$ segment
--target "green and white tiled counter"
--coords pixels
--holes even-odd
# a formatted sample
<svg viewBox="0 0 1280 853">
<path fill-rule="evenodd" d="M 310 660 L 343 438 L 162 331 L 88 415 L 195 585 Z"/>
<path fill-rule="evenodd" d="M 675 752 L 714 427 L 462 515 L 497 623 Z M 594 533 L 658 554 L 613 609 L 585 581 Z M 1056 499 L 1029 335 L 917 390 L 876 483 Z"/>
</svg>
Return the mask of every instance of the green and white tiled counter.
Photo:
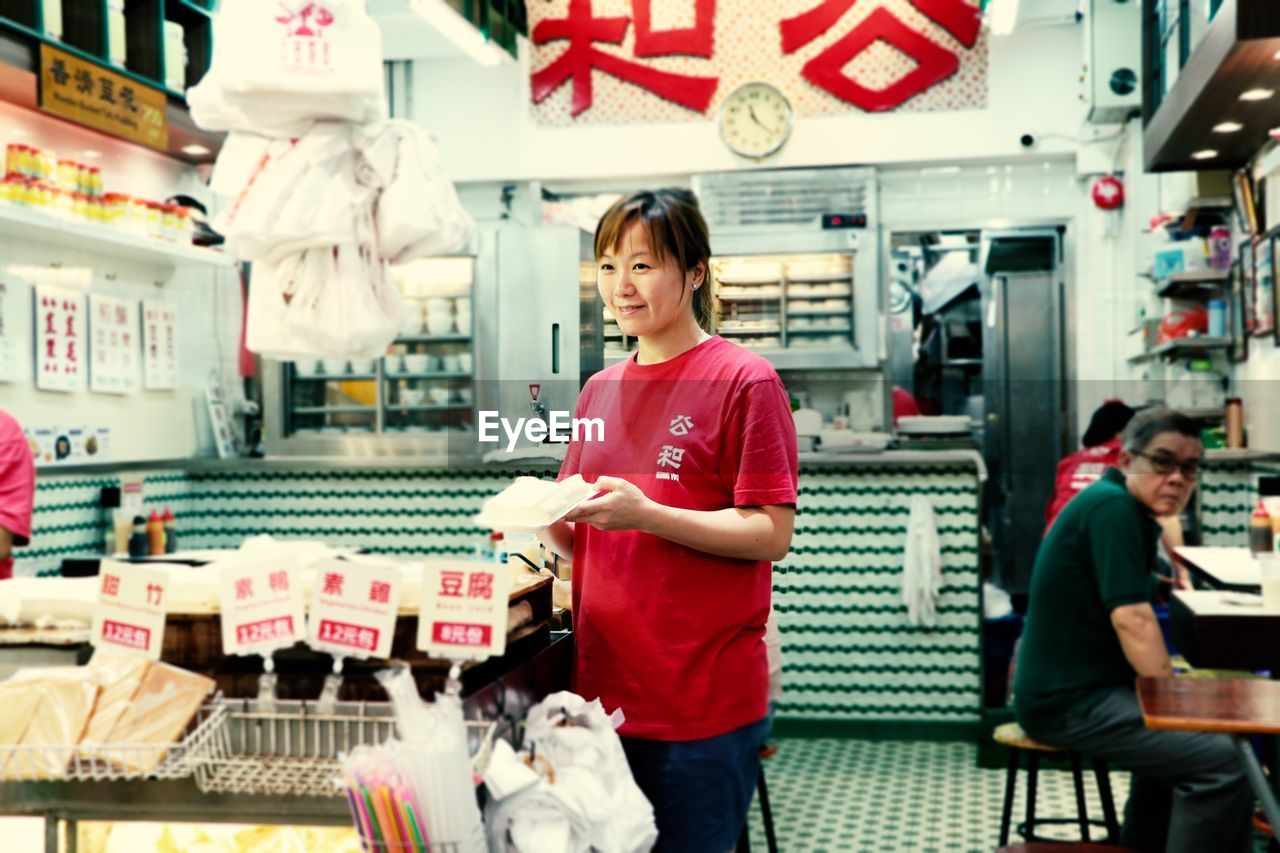
<svg viewBox="0 0 1280 853">
<path fill-rule="evenodd" d="M 1205 465 L 1199 483 L 1198 494 L 1202 544 L 1214 546 L 1247 546 L 1249 518 L 1258 500 L 1258 477 L 1280 475 L 1280 455 L 1254 451 L 1214 451 L 1207 452 Z"/>
<path fill-rule="evenodd" d="M 785 691 L 778 717 L 794 721 L 975 723 L 981 715 L 980 585 L 978 559 L 979 467 L 974 453 L 891 452 L 874 455 L 816 459 L 802 463 L 800 502 L 791 554 L 774 569 L 774 600 L 783 637 Z M 378 553 L 466 556 L 485 535 L 470 523 L 483 501 L 519 474 L 550 475 L 554 468 L 428 467 L 392 462 L 322 464 L 293 462 L 200 463 L 148 472 L 145 481 L 146 507 L 169 507 L 177 517 L 180 549 L 233 547 L 252 534 L 321 539 L 335 545 L 360 545 Z M 99 488 L 119 484 L 116 475 L 40 471 L 32 548 L 18 551 L 20 574 L 56 573 L 63 556 L 97 554 L 103 535 L 96 507 Z M 908 623 L 901 593 L 902 556 L 911 498 L 926 495 L 935 509 L 943 551 L 944 576 L 935 629 L 915 628 Z"/>
</svg>

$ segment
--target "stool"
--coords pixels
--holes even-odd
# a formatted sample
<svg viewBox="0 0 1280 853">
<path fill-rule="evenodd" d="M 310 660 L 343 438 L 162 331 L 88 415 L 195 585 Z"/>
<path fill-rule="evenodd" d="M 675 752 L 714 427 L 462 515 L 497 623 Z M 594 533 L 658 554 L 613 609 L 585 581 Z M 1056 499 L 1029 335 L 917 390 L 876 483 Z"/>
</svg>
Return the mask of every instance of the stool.
<svg viewBox="0 0 1280 853">
<path fill-rule="evenodd" d="M 778 849 L 764 770 L 763 761 L 777 754 L 778 748 L 774 745 L 767 745 L 760 750 L 761 765 L 757 780 L 757 791 L 765 832 L 767 846 L 769 853 L 778 853 Z M 744 824 L 736 849 L 737 853 L 749 853 L 750 849 L 749 838 L 749 826 Z"/>
<path fill-rule="evenodd" d="M 1030 843 L 1054 843 L 1053 839 L 1040 838 L 1035 835 L 1036 824 L 1064 824 L 1079 823 L 1082 843 L 1090 843 L 1089 825 L 1106 826 L 1108 842 L 1119 838 L 1119 826 L 1114 807 L 1106 763 L 1096 759 L 1092 761 L 1097 788 L 1104 812 L 1105 821 L 1092 821 L 1088 818 L 1080 754 L 1073 751 L 1069 751 L 1038 742 L 1027 736 L 1017 723 L 1008 723 L 995 729 L 993 740 L 1009 748 L 1010 752 L 1000 830 L 999 845 L 1003 849 L 1008 843 L 1016 782 L 1023 752 L 1028 754 L 1028 778 L 1025 821 L 1017 827 L 1018 834 Z M 1058 754 L 1067 753 L 1071 764 L 1077 808 L 1077 818 L 1037 818 L 1035 813 L 1037 781 L 1041 754 Z"/>
</svg>

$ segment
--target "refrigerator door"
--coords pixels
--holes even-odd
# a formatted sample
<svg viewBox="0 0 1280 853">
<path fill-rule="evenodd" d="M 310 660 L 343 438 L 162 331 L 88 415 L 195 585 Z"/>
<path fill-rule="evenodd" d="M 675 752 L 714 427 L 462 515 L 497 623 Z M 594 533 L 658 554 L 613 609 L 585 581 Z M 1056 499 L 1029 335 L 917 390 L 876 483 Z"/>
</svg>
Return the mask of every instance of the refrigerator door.
<svg viewBox="0 0 1280 853">
<path fill-rule="evenodd" d="M 576 405 L 580 382 L 580 240 L 578 228 L 517 228 L 492 230 L 483 236 L 481 256 L 493 262 L 478 271 L 477 303 L 489 308 L 474 319 L 481 351 L 478 355 L 478 425 L 481 454 L 533 447 L 546 442 L 525 431 L 532 420 L 569 419 Z M 519 437 L 513 441 L 502 423 L 519 432 Z"/>
<path fill-rule="evenodd" d="M 983 286 L 985 407 L 984 456 L 989 469 L 988 522 L 993 540 L 997 576 L 1006 590 L 1021 593 L 1026 587 L 1044 530 L 1044 511 L 1053 494 L 1057 461 L 1063 456 L 1061 413 L 1065 410 L 1061 327 L 1062 303 L 1058 233 L 1051 231 L 984 236 L 983 267 L 988 275 Z"/>
</svg>

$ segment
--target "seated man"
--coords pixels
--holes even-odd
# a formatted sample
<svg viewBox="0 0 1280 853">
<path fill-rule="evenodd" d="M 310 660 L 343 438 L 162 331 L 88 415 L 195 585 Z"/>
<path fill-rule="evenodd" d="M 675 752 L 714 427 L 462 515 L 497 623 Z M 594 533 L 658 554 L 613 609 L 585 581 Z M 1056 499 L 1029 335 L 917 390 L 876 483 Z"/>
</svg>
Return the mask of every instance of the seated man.
<svg viewBox="0 0 1280 853">
<path fill-rule="evenodd" d="M 1092 755 L 1133 774 L 1120 844 L 1141 851 L 1250 851 L 1252 796 L 1242 766 L 1228 736 L 1149 730 L 1144 726 L 1135 692 L 1135 676 L 1172 676 L 1170 660 L 1151 603 L 1155 585 L 1153 570 L 1160 528 L 1155 519 L 1180 512 L 1195 486 L 1202 450 L 1195 424 L 1180 413 L 1158 408 L 1137 414 L 1125 428 L 1118 465 L 1068 503 L 1039 548 L 1030 583 L 1028 613 L 1015 676 L 1014 707 L 1019 722 L 1029 735 L 1046 743 Z"/>
</svg>

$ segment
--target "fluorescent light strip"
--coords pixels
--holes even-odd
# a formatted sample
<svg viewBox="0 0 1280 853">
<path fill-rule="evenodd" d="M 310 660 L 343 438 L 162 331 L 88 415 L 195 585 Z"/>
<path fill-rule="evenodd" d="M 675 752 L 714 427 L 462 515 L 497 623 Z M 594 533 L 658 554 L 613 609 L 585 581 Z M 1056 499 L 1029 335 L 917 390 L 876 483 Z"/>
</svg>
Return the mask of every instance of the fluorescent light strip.
<svg viewBox="0 0 1280 853">
<path fill-rule="evenodd" d="M 1221 134 L 1228 134 L 1237 132 L 1243 129 L 1243 124 L 1231 121 L 1225 121 L 1213 127 L 1213 132 Z"/>
<path fill-rule="evenodd" d="M 1256 88 L 1245 91 L 1239 96 L 1240 100 L 1247 101 L 1259 101 L 1269 99 L 1275 94 L 1274 90 L 1261 88 Z"/>
<path fill-rule="evenodd" d="M 1014 30 L 1018 21 L 1020 0 L 993 0 L 991 7 L 989 26 L 992 35 L 999 36 L 1006 36 L 1011 34 Z"/>
<path fill-rule="evenodd" d="M 207 147 L 197 144 L 185 145 L 181 150 L 182 152 L 191 156 L 204 156 L 212 152 Z"/>
<path fill-rule="evenodd" d="M 444 0 L 412 0 L 411 7 L 414 12 L 426 20 L 429 24 L 480 65 L 491 67 L 513 60 L 507 52 L 491 42 L 474 26 Z"/>
<path fill-rule="evenodd" d="M 1191 157 L 1196 160 L 1205 160 L 1212 159 L 1218 156 L 1219 154 L 1218 150 L 1208 149 L 1192 152 Z"/>
</svg>

